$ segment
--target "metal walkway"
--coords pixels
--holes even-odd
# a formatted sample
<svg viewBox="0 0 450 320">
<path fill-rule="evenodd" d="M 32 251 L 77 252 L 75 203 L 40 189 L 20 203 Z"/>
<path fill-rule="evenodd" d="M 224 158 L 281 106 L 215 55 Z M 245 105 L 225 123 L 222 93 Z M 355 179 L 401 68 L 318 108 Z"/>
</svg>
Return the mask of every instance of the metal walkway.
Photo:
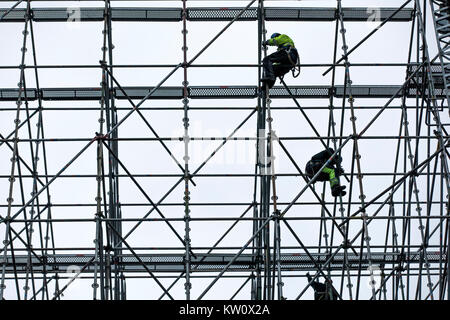
<svg viewBox="0 0 450 320">
<path fill-rule="evenodd" d="M 66 100 L 100 100 L 102 96 L 102 88 L 42 88 L 39 90 L 28 88 L 24 93 L 29 101 L 37 100 L 39 96 L 43 100 L 53 100 L 57 101 Z M 188 88 L 188 97 L 194 99 L 221 99 L 225 98 L 232 99 L 252 99 L 258 97 L 256 86 L 196 86 Z M 345 90 L 344 86 L 334 86 L 333 88 L 328 86 L 292 86 L 289 87 L 295 98 L 312 98 L 310 99 L 337 97 L 343 97 Z M 354 98 L 390 98 L 393 96 L 399 98 L 403 96 L 402 86 L 391 86 L 373 85 L 371 86 L 352 86 Z M 123 87 L 124 92 L 117 88 L 113 88 L 111 94 L 117 99 L 127 99 L 127 97 L 134 99 L 142 99 L 152 91 L 155 87 Z M 183 87 L 160 87 L 147 99 L 183 99 Z M 19 89 L 0 89 L 0 101 L 17 101 L 19 94 Z M 289 93 L 284 87 L 275 87 L 270 90 L 270 98 L 292 98 Z M 408 88 L 406 95 L 411 98 L 415 98 L 417 94 L 417 89 L 413 88 Z M 438 98 L 445 97 L 443 88 L 436 88 L 435 92 Z M 348 98 L 348 91 L 344 94 Z"/>
<path fill-rule="evenodd" d="M 111 10 L 111 17 L 112 21 L 145 22 L 145 21 L 178 22 L 182 20 L 183 8 L 117 8 L 113 7 Z M 265 8 L 264 15 L 267 21 L 336 21 L 336 8 Z M 187 8 L 187 20 L 192 21 L 228 21 L 233 19 L 243 8 L 230 7 L 224 8 Z M 77 8 L 35 8 L 31 10 L 32 16 L 32 20 L 38 22 L 66 22 L 74 13 Z M 344 8 L 345 21 L 367 21 L 373 13 L 369 8 Z M 79 12 L 79 17 L 83 22 L 92 21 L 104 21 L 104 8 L 81 8 Z M 8 14 L 1 22 L 25 22 L 26 9 L 15 9 Z M 403 22 L 407 22 L 412 20 L 413 9 L 405 8 L 393 17 L 391 21 Z M 237 21 L 257 21 L 257 8 L 248 8 Z M 380 8 L 380 18 L 385 19 L 395 12 L 397 8 Z M 0 9 L 0 16 L 8 10 L 9 9 Z"/>
<path fill-rule="evenodd" d="M 53 274 L 57 272 L 66 272 L 75 266 L 80 269 L 84 267 L 85 272 L 95 272 L 93 262 L 94 256 L 90 254 L 79 254 L 75 255 L 61 254 L 59 255 L 49 255 L 43 258 L 32 257 L 29 265 L 27 255 L 19 255 L 15 257 L 16 272 L 23 274 L 31 267 L 34 272 Z M 146 272 L 141 260 L 149 270 L 156 272 L 173 273 L 180 273 L 185 270 L 184 254 L 139 254 L 140 262 L 134 255 L 119 255 L 116 262 L 112 264 L 113 271 L 117 270 L 129 272 Z M 295 272 L 302 271 L 316 271 L 316 264 L 321 265 L 327 262 L 330 256 L 329 254 L 312 254 L 314 261 L 305 253 L 282 253 L 281 258 L 281 266 L 283 270 Z M 408 257 L 399 253 L 393 253 L 373 252 L 371 258 L 374 263 L 384 266 L 385 272 L 390 272 L 401 262 L 411 265 L 411 270 L 417 270 L 423 258 L 420 253 L 412 254 Z M 204 272 L 219 272 L 233 259 L 234 254 L 211 254 L 199 254 L 191 259 L 193 273 Z M 353 271 L 359 270 L 361 262 L 363 269 L 367 269 L 369 259 L 365 252 L 362 257 L 351 253 L 345 258 L 343 253 L 338 253 L 333 258 L 326 270 L 340 271 L 346 258 L 349 267 Z M 233 262 L 228 270 L 233 272 L 256 271 L 255 258 L 250 254 L 243 254 Z M 426 258 L 428 262 L 437 265 L 446 260 L 446 256 L 438 252 L 428 252 Z M 12 257 L 8 257 L 6 264 L 8 273 L 14 272 L 14 265 L 12 261 Z M 270 260 L 270 264 L 274 263 L 273 255 Z M 4 260 L 0 259 L 2 265 Z M 44 267 L 44 258 L 46 262 Z"/>
</svg>

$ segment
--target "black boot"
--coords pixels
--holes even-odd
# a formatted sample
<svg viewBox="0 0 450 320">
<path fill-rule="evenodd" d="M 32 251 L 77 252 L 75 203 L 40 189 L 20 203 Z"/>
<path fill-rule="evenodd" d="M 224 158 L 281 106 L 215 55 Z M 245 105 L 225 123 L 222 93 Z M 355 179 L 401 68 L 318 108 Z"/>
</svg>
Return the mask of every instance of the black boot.
<svg viewBox="0 0 450 320">
<path fill-rule="evenodd" d="M 346 186 L 341 186 L 337 184 L 332 187 L 332 195 L 335 197 L 341 196 L 345 196 L 346 194 L 346 192 L 344 191 L 346 188 Z"/>
</svg>

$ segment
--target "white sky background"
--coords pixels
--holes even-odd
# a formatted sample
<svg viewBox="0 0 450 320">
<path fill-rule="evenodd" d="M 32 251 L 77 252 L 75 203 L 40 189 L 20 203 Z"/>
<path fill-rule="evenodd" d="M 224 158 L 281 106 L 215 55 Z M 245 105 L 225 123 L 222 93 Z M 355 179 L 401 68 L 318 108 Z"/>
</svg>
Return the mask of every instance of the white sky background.
<svg viewBox="0 0 450 320">
<path fill-rule="evenodd" d="M 182 61 L 182 22 L 158 23 L 113 22 L 114 64 L 176 64 Z M 101 55 L 103 22 L 63 23 L 38 23 L 33 23 L 36 41 L 37 60 L 40 65 L 79 64 L 97 65 Z M 269 35 L 274 32 L 287 33 L 295 42 L 303 63 L 331 63 L 333 57 L 335 22 L 265 22 Z M 195 63 L 200 64 L 257 64 L 257 22 L 235 22 Z M 351 62 L 403 63 L 407 62 L 411 23 L 400 22 L 387 24 L 349 58 Z M 180 173 L 179 169 L 158 142 L 119 142 L 120 159 L 133 174 Z M 253 178 L 196 178 L 197 187 L 191 187 L 191 202 L 252 202 Z M 99 127 L 97 111 L 44 111 L 45 138 L 92 138 Z M 189 112 L 191 137 L 227 137 L 251 111 L 193 111 Z M 238 142 L 230 141 L 200 173 L 254 173 L 254 142 Z M 188 72 L 190 86 L 227 85 L 257 85 L 257 68 L 191 68 Z M 39 69 L 40 87 L 98 87 L 101 80 L 100 69 Z M 393 172 L 396 141 L 368 140 L 359 140 L 363 172 Z M 72 179 L 60 178 L 49 187 L 53 203 L 95 203 L 96 179 Z M 93 223 L 54 224 L 56 246 L 61 247 L 92 247 L 96 231 Z M 142 224 L 128 240 L 131 246 L 169 247 L 181 245 L 163 222 Z M 352 67 L 350 72 L 354 85 L 401 85 L 406 77 L 404 68 L 374 68 Z M 23 23 L 0 23 L 0 65 L 16 65 L 20 64 Z M 274 129 L 279 137 L 315 136 L 298 110 L 273 111 Z M 113 71 L 121 86 L 154 86 L 173 68 L 121 69 Z M 181 137 L 183 111 L 160 111 L 141 111 L 161 137 Z M 228 22 L 188 22 L 188 57 L 193 57 Z M 55 174 L 84 146 L 86 142 L 46 143 L 49 174 Z M 191 226 L 192 247 L 211 246 L 233 222 L 194 222 Z M 400 110 L 386 110 L 365 135 L 399 135 Z M 288 149 L 302 169 L 311 156 L 323 148 L 318 140 L 284 141 Z M 127 279 L 127 294 L 129 299 L 156 299 L 161 293 L 153 280 Z M 238 217 L 248 205 L 236 206 L 191 206 L 191 217 Z M 285 78 L 288 85 L 331 85 L 331 73 L 323 77 L 324 68 L 303 68 L 301 76 L 295 80 L 290 75 Z M 179 178 L 136 178 L 156 203 Z M 278 202 L 290 202 L 305 185 L 301 178 L 278 178 L 277 183 Z M 94 144 L 67 170 L 65 174 L 96 174 L 96 149 Z M 119 127 L 120 137 L 154 137 L 136 113 Z M 376 26 L 377 22 L 346 22 L 348 47 L 352 47 Z M 240 222 L 220 246 L 240 247 L 251 237 L 251 222 Z M 291 222 L 304 244 L 318 245 L 319 222 Z M 228 299 L 242 283 L 243 279 L 219 280 L 205 298 Z M 53 207 L 53 218 L 93 218 L 96 207 L 74 207 Z M 190 142 L 193 170 L 218 146 L 218 142 Z M 122 203 L 148 203 L 129 179 L 122 178 L 120 184 L 120 199 Z M 256 107 L 256 100 L 191 100 L 190 106 Z M 364 181 L 366 200 L 370 200 L 391 183 L 392 178 L 365 176 Z M 323 1 L 268 1 L 265 6 L 284 7 L 335 7 L 336 0 Z M 91 279 L 77 281 L 65 292 L 65 298 L 88 299 L 92 297 Z M 181 7 L 181 1 L 125 1 L 112 3 L 113 7 Z M 359 1 L 343 0 L 343 7 L 398 7 L 405 1 Z M 322 136 L 327 136 L 328 111 L 306 110 L 308 115 Z M 290 299 L 294 299 L 306 284 L 303 278 L 286 278 L 283 294 Z M 188 7 L 244 7 L 247 1 L 189 1 Z M 1 69 L 0 74 L 0 88 L 18 87 L 19 71 Z M 384 245 L 385 222 L 374 221 L 369 228 L 372 244 Z M 276 149 L 276 173 L 295 173 L 295 169 L 281 150 Z M 320 206 L 294 206 L 286 216 L 320 216 Z M 4 136 L 13 131 L 15 111 L 0 113 L 0 131 Z M 0 148 L 0 175 L 9 175 L 11 151 L 4 144 Z M 362 129 L 375 116 L 376 110 L 356 110 L 358 130 Z M 44 107 L 97 106 L 98 102 L 78 102 L 44 101 Z M 123 217 L 141 217 L 152 207 L 144 206 L 123 207 Z M 256 119 L 255 114 L 236 135 L 240 137 L 256 136 Z M 80 6 L 80 2 L 33 2 L 32 7 L 51 7 Z M 182 107 L 181 101 L 150 100 L 144 103 L 145 107 L 171 106 Z M 192 296 L 196 297 L 206 288 L 210 280 L 192 279 Z M 166 217 L 183 217 L 183 207 L 162 206 L 161 210 Z M 328 99 L 298 99 L 302 106 L 328 106 Z M 388 99 L 357 99 L 355 105 L 383 106 Z M 180 185 L 164 203 L 183 203 L 183 189 Z M 7 179 L 0 179 L 0 202 L 6 205 L 9 184 Z M 343 149 L 344 167 L 347 173 L 351 171 L 351 143 Z M 182 142 L 167 142 L 181 164 L 183 148 Z M 181 86 L 183 70 L 179 70 L 163 86 Z M 282 228 L 282 246 L 296 245 L 294 238 Z M 178 299 L 184 298 L 184 279 L 171 292 Z M 274 99 L 271 106 L 295 106 L 290 99 Z M 28 144 L 22 143 L 19 147 L 22 156 L 31 164 Z M 420 200 L 426 201 L 425 178 L 419 178 Z M 26 80 L 28 88 L 35 88 L 34 73 L 27 69 Z M 9 280 L 5 298 L 15 298 L 14 284 Z M 102 7 L 102 1 L 82 1 L 81 6 Z M 435 55 L 434 33 L 429 33 L 430 56 Z M 338 68 L 335 84 L 344 84 L 343 68 Z M 344 136 L 351 134 L 348 110 L 345 117 Z M 316 201 L 312 193 L 308 191 L 300 198 L 300 202 Z M 19 183 L 14 184 L 15 205 L 20 204 Z M 409 113 L 411 135 L 415 129 L 415 111 Z M 247 299 L 251 296 L 248 284 L 237 298 Z M 184 236 L 184 223 L 173 223 L 180 235 Z M 362 225 L 354 221 L 349 235 L 354 235 Z M 369 286 L 363 286 L 360 297 L 370 297 Z M 426 158 L 425 142 L 421 146 L 419 162 Z M 29 41 L 26 64 L 32 64 L 32 53 Z M 31 191 L 31 178 L 26 180 L 26 201 Z M 117 107 L 130 107 L 126 100 L 116 100 Z M 352 199 L 356 200 L 360 193 L 355 182 Z M 37 226 L 34 235 L 34 246 L 39 247 Z M 18 136 L 25 139 L 28 134 L 24 126 Z M 15 107 L 15 102 L 0 103 L 1 107 Z M 124 234 L 135 224 L 123 223 Z M 339 133 L 340 112 L 336 111 L 337 127 Z M 442 112 L 443 122 L 448 122 L 448 113 Z M 37 117 L 31 123 L 34 137 Z M 415 243 L 420 244 L 419 234 L 415 231 Z M 373 206 L 368 213 L 372 215 L 379 206 Z M 343 100 L 335 98 L 335 105 L 340 106 Z M 325 199 L 331 200 L 328 185 Z M 0 214 L 6 216 L 6 208 L 1 207 Z M 4 224 L 0 228 L 0 237 L 4 236 Z M 125 115 L 126 111 L 119 111 L 119 120 Z M 303 297 L 312 298 L 312 289 Z M 173 280 L 161 279 L 168 286 Z M 413 221 L 413 230 L 417 230 L 417 221 Z M 44 173 L 41 159 L 39 172 Z M 38 102 L 31 102 L 30 107 L 36 107 Z M 387 206 L 380 214 L 387 215 Z M 359 207 L 353 204 L 351 213 Z M 342 243 L 338 236 L 334 244 Z M 436 215 L 440 212 L 435 208 L 432 214 Z M 25 119 L 25 113 L 21 112 L 21 119 Z M 400 105 L 397 99 L 392 105 Z"/>
</svg>

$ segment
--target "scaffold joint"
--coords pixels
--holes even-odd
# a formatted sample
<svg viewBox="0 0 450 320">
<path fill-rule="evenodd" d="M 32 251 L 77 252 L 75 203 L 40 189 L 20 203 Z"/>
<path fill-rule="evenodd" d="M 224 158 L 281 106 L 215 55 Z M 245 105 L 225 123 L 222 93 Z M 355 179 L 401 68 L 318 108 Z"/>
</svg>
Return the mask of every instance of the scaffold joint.
<svg viewBox="0 0 450 320">
<path fill-rule="evenodd" d="M 103 213 L 104 212 L 100 211 L 95 214 L 96 218 L 95 219 L 96 221 L 99 220 L 103 219 L 104 217 Z"/>
<path fill-rule="evenodd" d="M 397 271 L 395 272 L 400 273 L 406 270 L 407 269 L 402 266 L 400 264 L 398 267 L 397 265 L 394 269 L 394 271 Z"/>
<path fill-rule="evenodd" d="M 97 135 L 94 137 L 94 141 L 101 140 L 102 140 L 102 141 L 107 139 L 108 137 L 108 135 L 104 135 L 100 133 L 96 132 L 95 134 Z"/>
<path fill-rule="evenodd" d="M 46 265 L 48 262 L 48 256 L 46 255 L 42 255 L 40 258 L 41 263 L 44 265 Z"/>
<path fill-rule="evenodd" d="M 278 209 L 276 210 L 272 213 L 271 218 L 273 220 L 278 220 L 281 216 L 281 211 Z"/>
<path fill-rule="evenodd" d="M 343 241 L 342 246 L 343 249 L 347 249 L 351 248 L 351 242 L 347 239 Z"/>
</svg>

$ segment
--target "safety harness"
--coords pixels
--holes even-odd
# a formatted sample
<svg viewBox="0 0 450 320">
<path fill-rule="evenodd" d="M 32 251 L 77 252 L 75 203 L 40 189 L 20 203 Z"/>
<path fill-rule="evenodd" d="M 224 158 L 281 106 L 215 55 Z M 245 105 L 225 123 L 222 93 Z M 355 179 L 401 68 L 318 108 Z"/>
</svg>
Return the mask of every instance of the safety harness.
<svg viewBox="0 0 450 320">
<path fill-rule="evenodd" d="M 295 79 L 296 78 L 300 75 L 300 56 L 297 52 L 297 61 L 295 62 L 293 61 L 290 53 L 292 48 L 292 46 L 286 46 L 288 47 L 283 47 L 283 48 L 286 52 L 289 60 L 292 66 L 293 66 L 291 70 L 292 71 L 292 75 Z M 297 70 L 297 74 L 296 72 Z"/>
</svg>

